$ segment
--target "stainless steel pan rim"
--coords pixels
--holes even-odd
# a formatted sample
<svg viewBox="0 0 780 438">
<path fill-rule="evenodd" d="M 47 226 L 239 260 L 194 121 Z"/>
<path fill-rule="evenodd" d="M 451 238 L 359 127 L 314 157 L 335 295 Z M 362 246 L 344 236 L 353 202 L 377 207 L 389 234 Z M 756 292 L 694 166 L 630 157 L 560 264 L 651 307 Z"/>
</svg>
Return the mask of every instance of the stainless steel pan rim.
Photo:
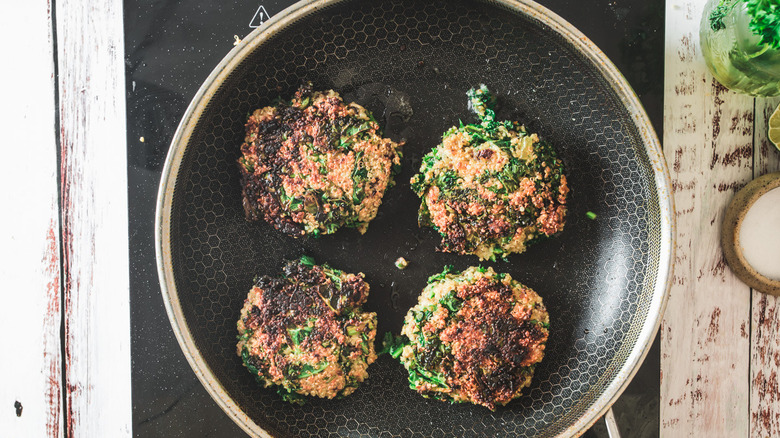
<svg viewBox="0 0 780 438">
<path fill-rule="evenodd" d="M 627 386 L 644 359 L 660 326 L 671 283 L 675 246 L 675 229 L 674 206 L 670 177 L 659 141 L 639 100 L 623 76 L 606 56 L 588 38 L 559 16 L 531 0 L 493 0 L 505 7 L 538 20 L 562 36 L 591 61 L 608 81 L 627 109 L 638 128 L 652 166 L 660 208 L 660 228 L 661 234 L 659 266 L 647 319 L 624 365 L 587 412 L 559 435 L 564 436 L 579 436 L 606 412 Z M 342 0 L 304 0 L 289 7 L 252 32 L 222 60 L 199 89 L 189 106 L 174 136 L 164 166 L 158 192 L 155 222 L 155 244 L 158 273 L 165 306 L 175 335 L 190 365 L 198 378 L 219 406 L 248 434 L 266 437 L 271 436 L 243 412 L 215 377 L 195 345 L 193 337 L 187 325 L 179 302 L 172 269 L 170 224 L 174 189 L 182 158 L 196 122 L 211 98 L 228 75 L 246 56 L 276 33 L 298 18 Z"/>
</svg>

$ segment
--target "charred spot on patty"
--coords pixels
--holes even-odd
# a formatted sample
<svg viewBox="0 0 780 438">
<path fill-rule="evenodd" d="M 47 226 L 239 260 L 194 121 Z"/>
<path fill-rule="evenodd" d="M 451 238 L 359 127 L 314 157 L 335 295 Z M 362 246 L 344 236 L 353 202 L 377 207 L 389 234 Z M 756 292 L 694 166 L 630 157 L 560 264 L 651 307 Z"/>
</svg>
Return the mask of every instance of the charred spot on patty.
<svg viewBox="0 0 780 438">
<path fill-rule="evenodd" d="M 245 301 L 237 327 L 239 333 L 237 351 L 247 369 L 266 387 L 275 385 L 284 399 L 293 402 L 302 402 L 305 395 L 327 398 L 341 397 L 351 394 L 368 375 L 367 368 L 376 358 L 374 343 L 377 320 L 376 313 L 362 311 L 361 307 L 368 297 L 369 287 L 361 274 L 351 274 L 323 265 L 316 265 L 312 259 L 306 256 L 286 264 L 281 277 L 262 276 L 257 278 Z"/>
<path fill-rule="evenodd" d="M 408 370 L 410 387 L 426 397 L 453 402 L 469 402 L 487 407 L 492 410 L 520 396 L 522 389 L 530 384 L 535 365 L 542 360 L 548 335 L 549 317 L 541 298 L 531 289 L 514 280 L 507 274 L 497 274 L 491 268 L 471 267 L 461 273 L 453 272 L 449 269 L 430 278 L 416 305 L 407 313 L 400 337 L 392 350 Z"/>
<path fill-rule="evenodd" d="M 439 250 L 461 254 L 475 254 L 482 260 L 523 252 L 528 245 L 562 231 L 565 223 L 567 194 L 569 190 L 562 162 L 551 145 L 528 131 L 519 123 L 510 121 L 496 122 L 493 107 L 494 98 L 483 84 L 480 89 L 473 89 L 468 92 L 471 105 L 481 120 L 479 124 L 462 124 L 447 131 L 443 136 L 441 143 L 424 156 L 419 173 L 411 179 L 411 187 L 421 199 L 419 214 L 419 226 L 433 226 L 443 239 Z"/>
<path fill-rule="evenodd" d="M 246 136 L 241 148 L 242 155 L 238 161 L 241 177 L 243 204 L 247 220 L 254 221 L 264 219 L 278 230 L 292 236 L 331 234 L 341 227 L 354 227 L 363 233 L 376 215 L 386 189 L 393 185 L 393 175 L 400 169 L 401 145 L 383 137 L 377 123 L 369 111 L 355 103 L 344 103 L 339 94 L 332 90 L 323 92 L 313 91 L 311 83 L 301 87 L 290 102 L 284 102 L 256 110 L 250 115 L 246 124 Z"/>
</svg>

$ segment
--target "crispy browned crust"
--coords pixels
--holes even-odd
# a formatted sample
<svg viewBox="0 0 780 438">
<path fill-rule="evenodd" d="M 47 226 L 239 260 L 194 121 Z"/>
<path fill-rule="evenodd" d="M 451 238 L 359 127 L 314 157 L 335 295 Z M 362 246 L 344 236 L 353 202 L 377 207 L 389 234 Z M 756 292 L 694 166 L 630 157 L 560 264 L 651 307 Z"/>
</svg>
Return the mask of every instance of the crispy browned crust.
<svg viewBox="0 0 780 438">
<path fill-rule="evenodd" d="M 444 273 L 433 277 L 422 294 L 418 303 L 407 315 L 402 333 L 407 339 L 401 354 L 401 360 L 410 372 L 410 382 L 413 389 L 428 397 L 455 402 L 469 402 L 484 406 L 492 410 L 520 396 L 522 389 L 530 384 L 535 364 L 542 360 L 548 335 L 549 316 L 540 298 L 534 291 L 511 279 L 508 275 L 495 273 L 492 269 L 470 268 L 461 274 Z"/>
<path fill-rule="evenodd" d="M 528 367 L 540 361 L 543 356 L 544 346 L 549 334 L 536 323 L 531 323 L 526 314 L 512 315 L 514 304 L 511 287 L 482 278 L 475 285 L 466 285 L 458 289 L 457 296 L 466 301 L 458 314 L 458 320 L 442 331 L 440 337 L 443 343 L 452 345 L 453 366 L 447 380 L 450 385 L 474 403 L 493 409 L 498 405 L 504 405 L 518 395 L 525 383 Z"/>
<path fill-rule="evenodd" d="M 563 165 L 552 145 L 530 132 L 518 122 L 495 120 L 495 112 L 489 108 L 493 99 L 486 87 L 468 92 L 482 123 L 454 126 L 444 134 L 441 142 L 423 157 L 420 172 L 411 179 L 411 187 L 421 199 L 418 224 L 435 228 L 442 235 L 441 251 L 462 254 L 473 254 L 484 260 L 524 252 L 528 245 L 561 232 L 564 228 L 567 196 L 569 188 Z"/>
<path fill-rule="evenodd" d="M 257 370 L 256 376 L 266 385 L 280 385 L 292 392 L 330 398 L 351 393 L 366 376 L 365 370 L 376 358 L 373 344 L 376 333 L 376 313 L 363 313 L 360 307 L 367 299 L 369 287 L 361 275 L 349 274 L 324 266 L 310 265 L 296 260 L 285 265 L 283 277 L 262 276 L 257 279 L 245 302 L 238 325 L 239 336 L 238 351 L 248 368 Z M 316 368 L 327 362 L 328 385 L 316 381 L 317 376 L 305 371 L 309 380 L 305 383 L 301 373 L 304 366 Z M 293 332 L 302 328 L 307 332 L 298 339 L 293 336 Z"/>
<path fill-rule="evenodd" d="M 382 137 L 378 126 L 365 109 L 354 103 L 346 104 L 336 92 L 314 92 L 309 84 L 299 88 L 290 104 L 281 103 L 276 106 L 259 109 L 249 116 L 246 126 L 246 137 L 241 147 L 242 157 L 238 160 L 241 177 L 243 204 L 247 220 L 254 221 L 264 219 L 278 230 L 292 236 L 328 234 L 342 226 L 357 227 L 362 233 L 376 213 L 385 191 L 392 183 L 393 166 L 400 166 L 400 145 Z"/>
<path fill-rule="evenodd" d="M 361 275 L 346 274 L 339 288 L 325 273 L 321 266 L 306 267 L 296 261 L 286 264 L 283 277 L 262 276 L 257 279 L 254 287 L 260 291 L 257 302 L 253 303 L 245 320 L 246 327 L 253 330 L 261 330 L 273 338 L 273 342 L 262 346 L 267 349 L 276 350 L 275 346 L 285 334 L 288 327 L 300 325 L 310 318 L 317 318 L 320 322 L 328 323 L 362 305 L 367 299 L 369 287 Z M 308 338 L 312 340 L 322 340 L 333 335 L 316 329 Z"/>
</svg>

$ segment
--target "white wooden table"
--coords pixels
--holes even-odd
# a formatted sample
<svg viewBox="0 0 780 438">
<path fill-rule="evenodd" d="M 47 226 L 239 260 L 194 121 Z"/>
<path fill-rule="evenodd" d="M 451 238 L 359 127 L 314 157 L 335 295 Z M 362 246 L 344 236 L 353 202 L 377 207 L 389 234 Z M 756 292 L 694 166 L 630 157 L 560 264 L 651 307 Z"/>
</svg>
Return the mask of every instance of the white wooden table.
<svg viewBox="0 0 780 438">
<path fill-rule="evenodd" d="M 1 77 L 3 158 L 0 169 L 2 220 L 0 275 L 4 305 L 0 306 L 0 437 L 118 437 L 131 435 L 130 346 L 126 152 L 122 5 L 119 0 L 58 0 L 54 17 L 50 1 L 30 0 L 13 4 L 0 19 L 0 33 L 7 62 Z M 661 401 L 660 428 L 662 436 L 753 437 L 780 436 L 780 299 L 752 291 L 732 275 L 720 251 L 718 234 L 724 210 L 733 193 L 753 178 L 780 169 L 780 155 L 766 139 L 766 121 L 780 99 L 756 99 L 731 93 L 715 82 L 706 70 L 698 45 L 698 27 L 705 0 L 666 0 L 665 131 L 661 135 L 675 190 L 678 237 L 677 259 L 671 295 L 661 329 Z"/>
</svg>

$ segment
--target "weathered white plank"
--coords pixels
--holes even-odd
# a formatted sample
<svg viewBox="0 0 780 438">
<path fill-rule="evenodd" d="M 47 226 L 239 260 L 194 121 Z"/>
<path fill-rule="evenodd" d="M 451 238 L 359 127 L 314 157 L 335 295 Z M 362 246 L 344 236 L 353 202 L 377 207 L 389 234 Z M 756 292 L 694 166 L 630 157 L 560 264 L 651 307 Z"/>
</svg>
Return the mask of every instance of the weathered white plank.
<svg viewBox="0 0 780 438">
<path fill-rule="evenodd" d="M 734 193 L 752 178 L 753 126 L 753 98 L 730 93 L 711 78 L 701 55 L 698 40 L 698 29 L 705 0 L 669 0 L 666 4 L 666 46 L 664 151 L 671 167 L 677 213 L 677 256 L 670 300 L 662 324 L 661 435 L 673 437 L 705 436 L 712 437 L 743 437 L 748 435 L 749 411 L 748 403 L 750 290 L 728 270 L 719 245 L 719 233 L 724 209 Z"/>
<path fill-rule="evenodd" d="M 750 436 L 757 438 L 780 436 L 780 360 L 780 297 L 764 294 L 753 290 L 751 328 L 750 401 Z M 756 99 L 756 114 L 754 140 L 755 167 L 754 172 L 755 177 L 780 170 L 780 152 L 768 141 L 766 121 L 780 102 L 780 97 L 770 99 Z"/>
<path fill-rule="evenodd" d="M 66 426 L 68 436 L 101 437 L 131 436 L 131 420 L 129 288 L 126 150 L 122 4 L 120 0 L 61 0 L 56 3 L 61 139 L 62 223 L 63 227 L 63 281 L 65 332 Z"/>
<path fill-rule="evenodd" d="M 59 223 L 57 177 L 57 150 L 55 120 L 54 63 L 50 4 L 45 0 L 32 0 L 15 4 L 12 12 L 0 15 L 0 41 L 11 42 L 4 45 L 4 57 L 20 61 L 15 67 L 7 66 L 0 75 L 1 115 L 0 130 L 3 134 L 3 158 L 0 163 L 0 203 L 4 210 L 0 223 L 4 232 L 0 234 L 0 288 L 3 292 L 3 304 L 0 309 L 0 348 L 3 358 L 0 362 L 0 407 L 0 428 L 2 436 L 17 437 L 59 437 L 63 436 L 61 381 Z"/>
</svg>

